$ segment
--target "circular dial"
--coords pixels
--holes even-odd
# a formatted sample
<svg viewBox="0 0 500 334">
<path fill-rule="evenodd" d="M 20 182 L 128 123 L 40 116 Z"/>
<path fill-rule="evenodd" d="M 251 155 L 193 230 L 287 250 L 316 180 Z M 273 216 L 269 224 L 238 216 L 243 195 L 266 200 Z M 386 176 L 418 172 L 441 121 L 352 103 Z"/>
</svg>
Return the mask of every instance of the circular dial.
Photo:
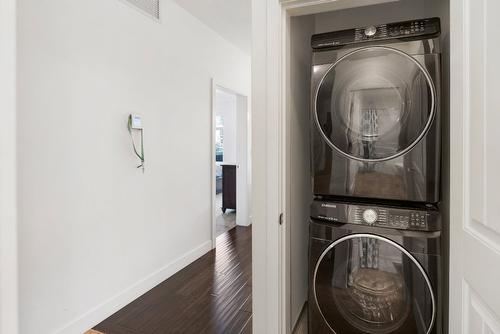
<svg viewBox="0 0 500 334">
<path fill-rule="evenodd" d="M 377 28 L 374 26 L 370 26 L 366 28 L 364 32 L 367 37 L 371 37 L 375 35 L 377 31 Z"/>
<path fill-rule="evenodd" d="M 377 212 L 375 210 L 371 209 L 366 209 L 363 213 L 363 218 L 365 222 L 371 225 L 372 224 L 376 222 L 378 218 Z"/>
</svg>

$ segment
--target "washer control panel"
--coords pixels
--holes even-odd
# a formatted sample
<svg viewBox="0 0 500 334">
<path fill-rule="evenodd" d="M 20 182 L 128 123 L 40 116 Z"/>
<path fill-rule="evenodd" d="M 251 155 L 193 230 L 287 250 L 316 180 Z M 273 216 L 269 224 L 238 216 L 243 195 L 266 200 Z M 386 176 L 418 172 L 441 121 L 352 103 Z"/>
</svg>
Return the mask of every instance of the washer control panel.
<svg viewBox="0 0 500 334">
<path fill-rule="evenodd" d="M 440 35 L 440 18 L 427 18 L 421 19 L 370 26 L 325 33 L 313 35 L 311 41 L 312 50 L 330 49 L 352 44 L 373 41 L 381 41 L 391 39 L 413 39 L 434 38 Z"/>
<path fill-rule="evenodd" d="M 434 208 L 425 209 L 411 208 L 404 208 L 392 206 L 374 206 L 361 204 L 321 201 L 313 201 L 311 208 L 311 218 L 334 222 L 373 226 L 397 229 L 412 230 L 433 231 L 441 229 L 439 212 Z"/>
</svg>

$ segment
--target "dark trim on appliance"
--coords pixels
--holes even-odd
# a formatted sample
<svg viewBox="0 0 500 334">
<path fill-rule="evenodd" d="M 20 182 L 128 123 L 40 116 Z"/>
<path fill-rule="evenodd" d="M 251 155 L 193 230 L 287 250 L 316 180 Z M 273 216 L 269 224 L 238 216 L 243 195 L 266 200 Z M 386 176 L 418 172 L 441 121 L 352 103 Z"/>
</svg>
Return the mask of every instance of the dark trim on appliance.
<svg viewBox="0 0 500 334">
<path fill-rule="evenodd" d="M 398 22 L 358 28 L 318 34 L 313 35 L 311 39 L 311 46 L 314 51 L 328 50 L 341 48 L 345 46 L 376 41 L 385 41 L 389 40 L 400 41 L 417 40 L 437 37 L 441 34 L 440 25 L 440 20 L 437 16 L 432 18 L 418 19 L 407 21 Z"/>
</svg>

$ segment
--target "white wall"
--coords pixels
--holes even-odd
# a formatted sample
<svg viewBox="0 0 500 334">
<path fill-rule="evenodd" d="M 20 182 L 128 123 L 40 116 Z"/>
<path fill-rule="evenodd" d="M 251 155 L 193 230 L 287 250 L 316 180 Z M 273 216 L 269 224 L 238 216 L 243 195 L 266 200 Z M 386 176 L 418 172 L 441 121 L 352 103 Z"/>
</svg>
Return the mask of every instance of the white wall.
<svg viewBox="0 0 500 334">
<path fill-rule="evenodd" d="M 251 207 L 251 165 L 251 138 L 249 129 L 251 125 L 251 116 L 249 102 L 249 97 L 237 94 L 236 108 L 237 112 L 236 118 L 237 138 L 236 142 L 237 148 L 236 147 L 237 175 L 237 208 L 236 225 L 249 226 L 251 223 L 250 207 Z"/>
<path fill-rule="evenodd" d="M 252 194 L 251 198 L 252 204 L 252 275 L 253 333 L 280 333 L 282 326 L 282 277 L 282 264 L 280 260 L 280 253 L 282 230 L 277 221 L 282 209 L 280 194 L 282 170 L 278 167 L 282 153 L 280 149 L 281 127 L 282 120 L 279 116 L 281 107 L 277 100 L 281 100 L 279 84 L 281 76 L 281 30 L 281 7 L 279 1 L 257 0 L 252 0 L 252 95 L 251 99 L 252 113 L 251 123 L 252 149 Z M 276 55 L 269 60 L 268 55 Z"/>
<path fill-rule="evenodd" d="M 219 82 L 247 93 L 250 89 L 250 58 L 169 0 L 162 0 L 162 21 L 158 23 L 118 0 L 19 0 L 19 8 L 19 74 L 18 150 L 20 308 L 21 333 L 80 333 L 144 292 L 211 247 L 210 165 L 211 161 L 211 78 L 216 77 Z M 142 115 L 145 128 L 146 173 L 137 169 L 126 127 L 127 115 L 132 112 Z"/>
<path fill-rule="evenodd" d="M 16 334 L 18 330 L 17 265 L 17 246 L 16 191 L 16 149 L 15 145 L 16 131 L 16 0 L 0 0 L 0 114 L 2 118 L 2 129 L 0 133 L 0 188 L 0 333 Z"/>
<path fill-rule="evenodd" d="M 310 37 L 314 34 L 315 24 L 314 16 L 291 17 L 290 22 L 289 62 L 290 66 L 289 81 L 289 90 L 287 112 L 287 157 L 287 182 L 288 186 L 287 197 L 287 215 L 290 249 L 289 259 L 290 277 L 290 326 L 294 326 L 307 299 L 308 285 L 309 206 L 312 200 L 312 192 L 310 172 L 310 113 L 311 97 L 310 92 L 312 51 L 310 47 Z"/>
<path fill-rule="evenodd" d="M 223 156 L 223 163 L 230 164 L 236 164 L 237 158 L 237 124 L 236 120 L 237 116 L 237 95 L 220 89 L 216 89 L 216 116 L 223 116 L 223 123 L 224 127 L 223 132 L 224 140 L 223 147 L 224 151 Z"/>
</svg>

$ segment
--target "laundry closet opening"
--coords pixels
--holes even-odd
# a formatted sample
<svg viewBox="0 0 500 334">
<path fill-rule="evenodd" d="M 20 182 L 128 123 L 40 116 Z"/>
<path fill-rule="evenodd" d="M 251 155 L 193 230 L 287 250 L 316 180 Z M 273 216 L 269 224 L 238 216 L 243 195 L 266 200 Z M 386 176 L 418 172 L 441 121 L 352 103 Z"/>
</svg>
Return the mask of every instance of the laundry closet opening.
<svg viewBox="0 0 500 334">
<path fill-rule="evenodd" d="M 312 332 L 317 333 L 330 332 L 349 333 L 355 328 L 360 333 L 370 333 L 374 330 L 368 323 L 378 323 L 378 330 L 394 333 L 425 333 L 432 327 L 431 333 L 446 333 L 447 321 L 449 195 L 441 191 L 449 181 L 449 114 L 448 110 L 449 74 L 449 1 L 417 0 L 400 0 L 313 14 L 289 17 L 286 74 L 286 200 L 285 209 L 286 225 L 285 289 L 287 330 L 295 333 Z M 352 287 L 351 292 L 369 296 L 367 285 L 375 270 L 378 278 L 390 283 L 393 290 L 379 291 L 381 296 L 400 295 L 385 309 L 375 305 L 382 315 L 369 317 L 359 308 L 357 313 L 354 299 L 345 295 L 324 299 L 336 289 L 315 292 L 315 288 L 341 281 Z M 338 259 L 371 247 L 379 250 L 371 263 L 356 263 L 356 255 L 344 261 L 344 271 L 349 271 L 350 266 L 358 266 L 357 276 L 344 276 L 334 273 L 324 274 L 329 266 L 339 266 Z M 333 221 L 339 218 L 329 216 L 341 215 L 339 227 L 350 220 L 374 221 L 377 229 L 368 233 L 387 237 L 366 240 L 361 238 L 367 230 L 359 228 L 332 229 Z M 329 41 L 327 33 L 351 30 L 356 39 L 368 38 L 367 44 L 342 45 L 343 41 Z M 394 176 L 382 168 L 393 160 L 392 169 L 397 170 L 414 169 L 417 176 Z M 416 230 L 414 217 L 425 217 L 420 238 L 403 236 L 407 230 Z M 388 260 L 399 277 L 376 269 Z M 420 258 L 412 253 L 415 249 L 400 244 L 421 245 L 426 255 Z M 311 223 L 311 216 L 333 219 L 323 225 Z M 407 38 L 421 30 L 429 42 L 418 43 L 423 37 Z M 386 218 L 392 222 L 394 229 L 377 226 Z M 321 108 L 344 110 L 348 112 L 322 112 Z M 399 303 L 402 314 L 390 311 Z M 406 274 L 413 276 L 413 284 L 403 278 Z M 372 35 L 380 39 L 380 43 L 368 40 Z M 322 240 L 323 246 L 317 246 L 313 240 Z M 419 307 L 402 307 L 415 302 Z M 399 270 L 397 263 L 401 263 L 405 270 Z M 348 239 L 353 233 L 361 236 Z M 310 313 L 311 304 L 317 312 Z M 393 217 L 398 217 L 397 227 Z M 432 29 L 440 30 L 433 35 Z"/>
</svg>

